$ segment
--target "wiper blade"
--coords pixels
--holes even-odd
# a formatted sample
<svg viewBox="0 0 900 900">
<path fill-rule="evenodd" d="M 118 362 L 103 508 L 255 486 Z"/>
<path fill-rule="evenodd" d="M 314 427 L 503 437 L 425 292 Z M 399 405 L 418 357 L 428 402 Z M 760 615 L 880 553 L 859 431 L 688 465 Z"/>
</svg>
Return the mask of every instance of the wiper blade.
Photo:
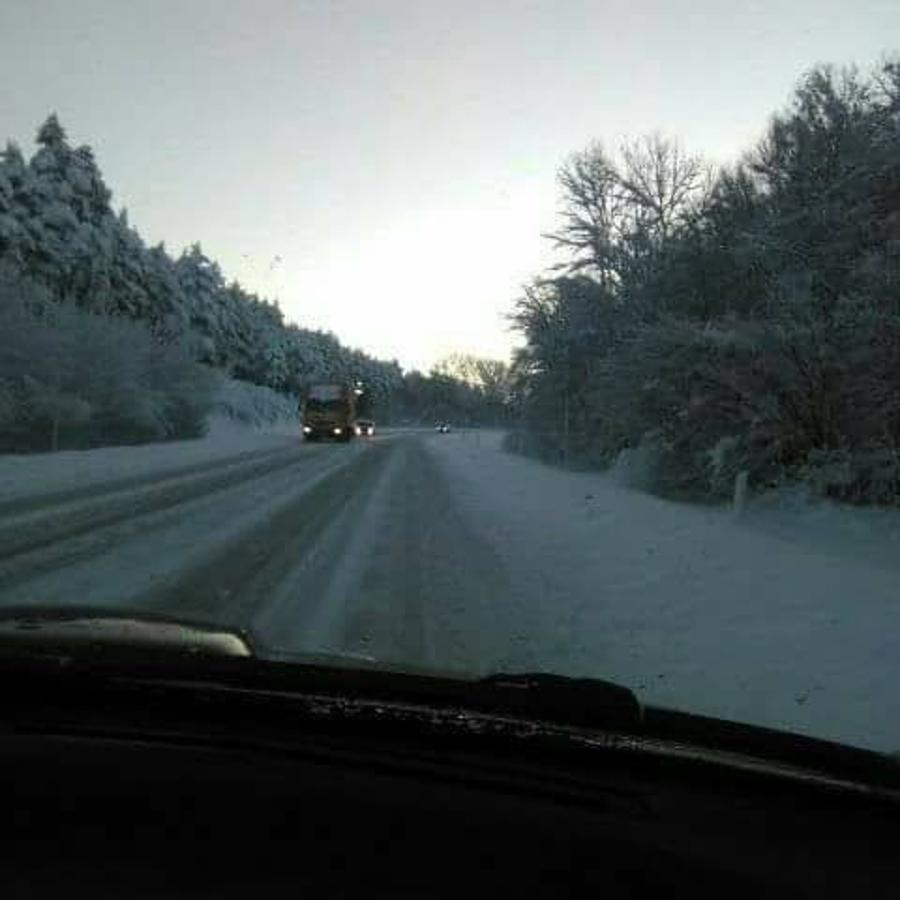
<svg viewBox="0 0 900 900">
<path fill-rule="evenodd" d="M 244 633 L 238 630 L 141 611 L 90 607 L 55 607 L 25 606 L 0 608 L 0 652 L 14 655 L 22 653 L 32 656 L 55 656 L 91 659 L 99 656 L 149 654 L 156 656 L 176 656 L 224 658 L 254 657 L 252 646 Z"/>
<path fill-rule="evenodd" d="M 573 725 L 609 727 L 611 723 L 622 723 L 634 726 L 642 720 L 642 708 L 635 694 L 629 689 L 617 683 L 599 679 L 570 677 L 545 673 L 497 673 L 484 678 L 480 683 L 496 692 L 505 708 L 530 718 L 564 722 Z"/>
<path fill-rule="evenodd" d="M 497 673 L 482 679 L 460 678 L 429 671 L 406 672 L 372 660 L 328 657 L 276 662 L 256 653 L 246 632 L 212 623 L 193 621 L 145 611 L 83 606 L 58 607 L 23 606 L 0 608 L 0 656 L 63 659 L 88 666 L 104 661 L 160 663 L 166 667 L 177 659 L 204 659 L 207 676 L 251 681 L 261 687 L 270 682 L 301 692 L 310 690 L 343 693 L 352 698 L 377 697 L 430 704 L 436 708 L 469 707 L 494 715 L 520 717 L 563 725 L 634 728 L 641 720 L 642 710 L 634 694 L 627 688 L 609 681 L 541 673 Z M 241 658 L 254 662 L 250 668 L 217 670 L 208 667 L 216 658 L 225 663 Z"/>
</svg>

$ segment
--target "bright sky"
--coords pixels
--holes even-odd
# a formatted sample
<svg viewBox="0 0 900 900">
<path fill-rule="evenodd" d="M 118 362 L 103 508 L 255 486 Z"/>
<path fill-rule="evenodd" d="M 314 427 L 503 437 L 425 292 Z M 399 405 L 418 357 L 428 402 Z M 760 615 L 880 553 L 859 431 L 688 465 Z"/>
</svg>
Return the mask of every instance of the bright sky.
<svg viewBox="0 0 900 900">
<path fill-rule="evenodd" d="M 55 109 L 74 143 L 91 143 L 110 187 L 148 243 L 163 239 L 174 253 L 195 240 L 244 286 L 279 300 L 289 320 L 334 331 L 345 343 L 422 368 L 453 350 L 505 357 L 514 341 L 503 319 L 524 282 L 553 259 L 539 235 L 554 226 L 555 172 L 567 155 L 598 137 L 614 147 L 621 137 L 657 130 L 716 160 L 731 160 L 759 136 L 771 112 L 782 106 L 800 73 L 817 62 L 869 64 L 900 45 L 900 1 L 880 0 L 473 0 L 0 0 L 0 139 L 13 138 L 30 152 L 37 125 Z"/>
</svg>

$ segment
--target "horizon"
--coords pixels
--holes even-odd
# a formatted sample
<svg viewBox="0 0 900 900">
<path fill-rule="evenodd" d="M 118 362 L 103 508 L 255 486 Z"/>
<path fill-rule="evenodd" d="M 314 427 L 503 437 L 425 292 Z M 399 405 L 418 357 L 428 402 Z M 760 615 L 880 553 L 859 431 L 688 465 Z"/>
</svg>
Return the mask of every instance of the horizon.
<svg viewBox="0 0 900 900">
<path fill-rule="evenodd" d="M 308 4 L 269 0 L 265 15 L 241 2 L 160 3 L 153 10 L 127 9 L 112 0 L 77 3 L 10 1 L 0 36 L 0 76 L 21 88 L 0 99 L 7 135 L 30 156 L 38 125 L 55 110 L 73 145 L 90 144 L 114 200 L 149 245 L 161 240 L 176 253 L 197 241 L 231 281 L 278 304 L 288 322 L 333 334 L 345 345 L 423 372 L 454 351 L 507 360 L 516 341 L 504 320 L 524 284 L 558 259 L 542 235 L 556 226 L 556 172 L 567 157 L 597 139 L 614 149 L 623 138 L 658 131 L 716 164 L 732 162 L 762 135 L 771 115 L 785 106 L 800 75 L 818 63 L 867 67 L 888 51 L 883 35 L 900 33 L 900 9 L 873 1 L 855 5 L 803 2 L 788 9 L 766 2 L 727 11 L 712 3 L 494 3 L 489 8 L 408 2 Z M 705 52 L 685 54 L 674 33 L 693 34 Z"/>
</svg>

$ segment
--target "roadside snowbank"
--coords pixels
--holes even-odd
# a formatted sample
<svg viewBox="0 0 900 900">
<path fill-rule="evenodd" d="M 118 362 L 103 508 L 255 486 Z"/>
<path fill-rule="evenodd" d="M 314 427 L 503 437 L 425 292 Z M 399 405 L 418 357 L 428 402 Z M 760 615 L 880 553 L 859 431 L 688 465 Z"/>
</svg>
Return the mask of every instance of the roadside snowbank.
<svg viewBox="0 0 900 900">
<path fill-rule="evenodd" d="M 229 378 L 222 377 L 213 404 L 213 416 L 218 419 L 229 420 L 238 424 L 267 430 L 291 428 L 296 432 L 296 426 L 298 419 L 298 397 L 281 393 L 269 388 Z"/>
<path fill-rule="evenodd" d="M 829 512 L 780 508 L 755 511 L 748 521 L 735 521 L 727 510 L 689 507 L 626 489 L 604 474 L 563 471 L 501 451 L 499 434 L 469 432 L 435 438 L 427 443 L 458 492 L 457 503 L 510 570 L 509 596 L 497 597 L 494 621 L 517 630 L 518 656 L 507 665 L 607 678 L 629 684 L 644 701 L 891 751 L 900 750 L 900 564 L 891 556 L 900 527 L 900 513 L 874 517 L 881 527 L 880 548 L 871 547 L 871 530 L 860 530 L 866 516 L 827 523 Z M 835 553 L 837 538 L 855 523 L 867 553 L 854 556 L 851 546 Z M 820 530 L 804 529 L 803 521 L 819 516 Z"/>
<path fill-rule="evenodd" d="M 64 451 L 53 454 L 18 454 L 0 455 L 0 503 L 23 497 L 38 497 L 43 494 L 125 478 L 159 473 L 225 458 L 248 451 L 283 446 L 298 438 L 294 427 L 293 437 L 286 426 L 275 426 L 267 430 L 261 430 L 218 417 L 210 420 L 208 434 L 200 439 L 133 446 L 121 446 L 79 451 Z"/>
<path fill-rule="evenodd" d="M 79 451 L 64 451 L 53 454 L 0 454 L 0 502 L 116 480 L 152 474 L 217 460 L 249 451 L 284 445 L 299 438 L 296 398 L 259 386 L 225 377 L 220 377 L 207 433 L 202 439 L 97 448 Z"/>
</svg>

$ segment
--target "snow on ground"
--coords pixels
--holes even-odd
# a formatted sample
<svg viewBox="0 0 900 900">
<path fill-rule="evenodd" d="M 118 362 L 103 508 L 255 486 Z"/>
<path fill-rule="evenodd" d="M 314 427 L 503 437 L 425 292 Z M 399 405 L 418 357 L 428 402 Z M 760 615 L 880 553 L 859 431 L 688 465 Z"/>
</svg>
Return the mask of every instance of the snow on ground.
<svg viewBox="0 0 900 900">
<path fill-rule="evenodd" d="M 232 546 L 272 517 L 286 502 L 312 487 L 342 463 L 342 458 L 323 454 L 303 454 L 291 465 L 280 465 L 263 478 L 238 479 L 228 491 L 206 493 L 175 506 L 142 513 L 140 499 L 134 496 L 134 518 L 118 525 L 114 539 L 102 529 L 81 536 L 81 546 L 98 551 L 73 560 L 63 567 L 53 567 L 22 583 L 2 588 L 2 604 L 64 606 L 86 602 L 101 607 L 143 607 L 153 594 L 203 565 L 222 548 Z M 270 601 L 265 593 L 255 598 L 261 605 Z M 202 617 L 222 622 L 215 611 Z M 254 552 L 251 540 L 246 552 Z"/>
<path fill-rule="evenodd" d="M 280 447 L 298 438 L 297 430 L 282 423 L 259 429 L 218 417 L 211 420 L 208 435 L 200 439 L 130 446 L 109 447 L 80 451 L 63 451 L 53 454 L 0 454 L 0 502 L 131 477 L 154 474 L 221 459 L 249 451 Z"/>
<path fill-rule="evenodd" d="M 471 523 L 503 559 L 511 574 L 508 595 L 495 597 L 494 621 L 504 628 L 517 621 L 521 644 L 519 666 L 618 680 L 632 687 L 645 702 L 805 733 L 888 751 L 900 750 L 900 572 L 895 551 L 900 515 L 851 510 L 758 509 L 746 520 L 736 521 L 728 510 L 692 507 L 631 491 L 604 474 L 563 471 L 501 451 L 500 435 L 471 432 L 432 438 L 428 443 L 455 490 L 457 502 Z M 840 539 L 848 533 L 857 534 L 857 547 Z M 877 539 L 866 522 L 879 527 Z"/>
<path fill-rule="evenodd" d="M 116 480 L 154 474 L 222 459 L 249 451 L 278 447 L 298 438 L 297 399 L 267 388 L 225 377 L 220 377 L 206 436 L 200 439 L 129 446 L 99 448 L 83 451 L 64 451 L 54 454 L 0 454 L 0 502 Z"/>
<path fill-rule="evenodd" d="M 784 539 L 796 544 L 897 572 L 900 586 L 900 510 L 890 508 L 858 507 L 821 500 L 813 497 L 805 489 L 797 488 L 771 493 L 751 502 L 742 520 L 747 527 Z"/>
<path fill-rule="evenodd" d="M 540 670 L 607 678 L 628 684 L 647 702 L 805 733 L 888 751 L 900 751 L 900 556 L 900 513 L 799 502 L 789 494 L 756 503 L 740 521 L 727 510 L 677 504 L 630 490 L 605 474 L 568 472 L 502 452 L 499 434 L 472 431 L 442 435 L 404 430 L 404 455 L 373 488 L 370 507 L 334 522 L 339 553 L 326 554 L 339 578 L 329 589 L 323 614 L 335 621 L 320 628 L 299 608 L 284 614 L 318 640 L 323 630 L 354 639 L 368 637 L 387 657 L 414 658 L 434 642 L 434 665 L 468 659 L 481 670 Z M 124 524 L 135 532 L 108 560 L 75 565 L 30 585 L 47 601 L 64 595 L 101 596 L 146 590 L 153 579 L 173 577 L 217 538 L 230 537 L 269 516 L 274 506 L 339 462 L 338 448 L 311 448 L 297 463 L 307 467 L 301 481 L 290 470 Z M 197 441 L 0 458 L 0 501 L 167 471 L 297 441 L 293 426 L 265 432 L 217 420 L 208 437 Z M 323 554 L 316 545 L 297 561 L 313 567 Z M 417 463 L 423 446 L 438 468 Z M 365 589 L 347 588 L 353 575 Z M 300 604 L 311 614 L 315 596 Z M 347 520 L 358 523 L 360 534 L 353 535 Z M 105 541 L 101 531 L 82 540 Z M 140 536 L 158 534 L 148 545 Z"/>
</svg>

